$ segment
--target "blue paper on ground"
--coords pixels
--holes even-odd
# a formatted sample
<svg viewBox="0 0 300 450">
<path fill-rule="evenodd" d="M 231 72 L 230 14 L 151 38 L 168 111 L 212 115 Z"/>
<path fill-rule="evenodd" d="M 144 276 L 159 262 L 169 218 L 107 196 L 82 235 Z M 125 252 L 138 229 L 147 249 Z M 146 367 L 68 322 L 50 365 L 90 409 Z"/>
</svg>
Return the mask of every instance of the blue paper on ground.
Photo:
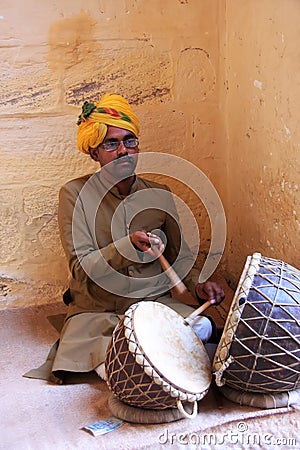
<svg viewBox="0 0 300 450">
<path fill-rule="evenodd" d="M 117 429 L 121 426 L 123 425 L 124 421 L 121 420 L 114 417 L 111 417 L 89 425 L 82 427 L 82 429 L 89 432 L 93 434 L 93 436 L 97 436 L 102 435 L 108 433 Z"/>
</svg>

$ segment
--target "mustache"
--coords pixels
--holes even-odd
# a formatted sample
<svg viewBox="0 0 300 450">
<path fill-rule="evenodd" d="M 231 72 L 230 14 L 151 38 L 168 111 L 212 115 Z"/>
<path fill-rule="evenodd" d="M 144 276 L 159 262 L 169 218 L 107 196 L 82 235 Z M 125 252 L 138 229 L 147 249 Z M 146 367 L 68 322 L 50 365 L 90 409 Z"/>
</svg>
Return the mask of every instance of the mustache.
<svg viewBox="0 0 300 450">
<path fill-rule="evenodd" d="M 134 159 L 129 155 L 125 155 L 125 156 L 118 157 L 115 161 L 114 159 L 114 164 L 116 164 L 116 165 L 120 163 L 127 162 L 131 163 L 132 164 L 134 163 Z"/>
</svg>

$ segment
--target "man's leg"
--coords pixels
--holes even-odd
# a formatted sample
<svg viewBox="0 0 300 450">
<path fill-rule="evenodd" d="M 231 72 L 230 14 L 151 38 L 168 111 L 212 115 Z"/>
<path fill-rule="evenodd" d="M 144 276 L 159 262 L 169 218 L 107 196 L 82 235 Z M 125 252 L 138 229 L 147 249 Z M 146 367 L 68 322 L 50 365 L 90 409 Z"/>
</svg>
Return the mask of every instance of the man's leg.
<svg viewBox="0 0 300 450">
<path fill-rule="evenodd" d="M 59 344 L 54 361 L 52 369 L 54 373 L 59 371 L 82 372 L 88 372 L 94 369 L 104 362 L 107 346 L 109 344 L 113 330 L 119 321 L 120 317 L 112 313 L 96 313 L 82 313 L 68 319 L 65 324 L 62 331 Z"/>
</svg>

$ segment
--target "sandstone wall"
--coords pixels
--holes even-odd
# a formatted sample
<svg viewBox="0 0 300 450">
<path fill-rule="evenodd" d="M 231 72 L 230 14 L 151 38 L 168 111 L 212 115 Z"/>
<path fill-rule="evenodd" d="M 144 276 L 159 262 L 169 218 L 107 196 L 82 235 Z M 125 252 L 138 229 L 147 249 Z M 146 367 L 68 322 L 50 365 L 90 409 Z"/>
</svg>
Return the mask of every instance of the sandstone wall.
<svg viewBox="0 0 300 450">
<path fill-rule="evenodd" d="M 0 14 L 1 33 L 0 44 L 2 68 L 1 74 L 0 135 L 1 147 L 0 218 L 0 308 L 12 307 L 60 301 L 68 276 L 65 259 L 59 241 L 56 216 L 59 187 L 68 180 L 97 169 L 90 159 L 76 150 L 76 119 L 83 101 L 96 99 L 106 92 L 116 92 L 125 96 L 132 104 L 141 121 L 141 152 L 164 152 L 192 163 L 213 185 L 224 207 L 227 220 L 227 246 L 220 266 L 234 287 L 244 266 L 246 256 L 256 251 L 299 267 L 299 106 L 300 94 L 299 67 L 300 3 L 296 0 L 150 0 L 71 0 L 37 2 L 32 0 L 14 1 L 2 0 Z M 196 219 L 200 235 L 199 261 L 203 262 L 210 248 L 211 236 L 211 222 L 205 206 L 186 181 L 187 173 L 167 179 L 173 190 L 191 209 Z M 154 176 L 164 180 L 167 170 L 163 166 Z M 199 177 L 195 191 L 203 190 L 203 178 Z"/>
<path fill-rule="evenodd" d="M 300 222 L 299 199 L 300 165 L 299 161 L 300 141 L 299 116 L 300 92 L 300 52 L 298 41 L 300 34 L 300 2 L 291 0 L 283 1 L 239 1 L 229 0 L 226 3 L 226 56 L 225 60 L 226 80 L 226 92 L 222 106 L 226 122 L 229 179 L 228 188 L 227 218 L 228 222 L 228 256 L 227 266 L 232 278 L 236 279 L 247 255 L 257 251 L 269 257 L 283 260 L 300 269 Z"/>
<path fill-rule="evenodd" d="M 66 264 L 59 240 L 56 215 L 58 190 L 69 179 L 97 169 L 90 159 L 76 150 L 76 119 L 83 101 L 97 99 L 105 92 L 115 92 L 124 95 L 132 104 L 141 121 L 141 151 L 166 152 L 186 159 L 205 172 L 225 201 L 226 178 L 224 174 L 225 156 L 221 117 L 218 104 L 223 68 L 221 42 L 223 38 L 224 2 L 173 0 L 125 0 L 103 1 L 98 0 L 25 1 L 2 2 L 0 20 L 2 27 L 0 44 L 2 65 L 0 119 L 1 158 L 0 205 L 0 275 L 0 296 L 2 308 L 58 301 L 67 282 Z M 210 222 L 203 206 L 195 194 L 179 181 L 169 180 L 175 192 L 193 209 L 201 234 L 201 258 L 205 257 L 210 245 Z"/>
</svg>

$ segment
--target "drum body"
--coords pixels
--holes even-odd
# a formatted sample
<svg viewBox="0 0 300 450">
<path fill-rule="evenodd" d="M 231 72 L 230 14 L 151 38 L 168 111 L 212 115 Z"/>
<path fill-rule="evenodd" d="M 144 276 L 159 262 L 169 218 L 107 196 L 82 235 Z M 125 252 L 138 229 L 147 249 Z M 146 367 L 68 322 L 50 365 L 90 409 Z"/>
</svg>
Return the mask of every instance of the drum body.
<svg viewBox="0 0 300 450">
<path fill-rule="evenodd" d="M 225 384 L 233 389 L 256 393 L 271 394 L 290 391 L 300 387 L 300 271 L 281 261 L 263 257 L 259 252 L 249 256 L 239 282 L 228 316 L 223 333 L 214 358 L 213 365 L 217 385 L 221 386 Z"/>
<path fill-rule="evenodd" d="M 178 313 L 167 306 L 157 302 L 147 302 L 134 303 L 126 312 L 124 317 L 115 328 L 112 338 L 107 350 L 105 365 L 108 385 L 111 391 L 121 400 L 129 405 L 151 409 L 161 409 L 179 407 L 186 402 L 196 402 L 202 399 L 208 391 L 211 381 L 211 369 L 209 358 L 203 345 L 193 330 Z"/>
</svg>

